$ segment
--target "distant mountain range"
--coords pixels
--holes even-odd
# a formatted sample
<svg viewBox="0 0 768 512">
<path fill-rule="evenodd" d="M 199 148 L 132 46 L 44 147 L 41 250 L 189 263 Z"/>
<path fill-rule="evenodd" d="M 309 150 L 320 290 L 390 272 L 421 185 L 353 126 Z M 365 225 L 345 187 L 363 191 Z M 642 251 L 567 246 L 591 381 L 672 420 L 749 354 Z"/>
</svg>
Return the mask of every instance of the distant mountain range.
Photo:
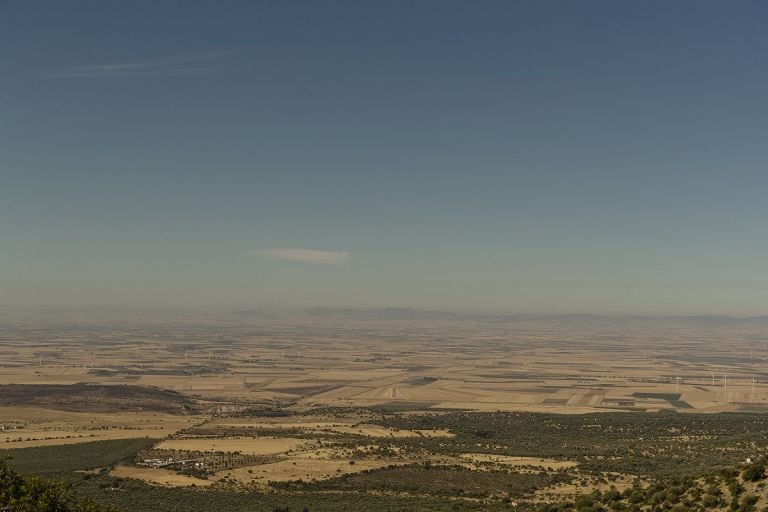
<svg viewBox="0 0 768 512">
<path fill-rule="evenodd" d="M 532 321 L 579 324 L 606 324 L 637 323 L 665 325 L 693 325 L 701 327 L 709 326 L 714 327 L 733 325 L 768 325 L 768 316 L 738 317 L 719 315 L 662 316 L 622 315 L 564 314 L 541 315 L 533 314 L 503 314 L 463 313 L 390 307 L 365 309 L 317 307 L 301 311 L 309 316 L 368 321 L 468 320 L 495 322 L 528 322 Z"/>
<path fill-rule="evenodd" d="M 232 312 L 232 314 L 239 317 L 262 318 L 271 318 L 275 315 L 262 311 L 258 310 L 241 310 Z"/>
<path fill-rule="evenodd" d="M 377 320 L 424 320 L 447 319 L 458 319 L 466 316 L 455 313 L 412 309 L 410 308 L 386 308 L 364 309 L 340 308 L 326 308 L 321 307 L 305 310 L 302 313 L 313 316 L 345 318 L 349 319 L 374 321 Z"/>
</svg>

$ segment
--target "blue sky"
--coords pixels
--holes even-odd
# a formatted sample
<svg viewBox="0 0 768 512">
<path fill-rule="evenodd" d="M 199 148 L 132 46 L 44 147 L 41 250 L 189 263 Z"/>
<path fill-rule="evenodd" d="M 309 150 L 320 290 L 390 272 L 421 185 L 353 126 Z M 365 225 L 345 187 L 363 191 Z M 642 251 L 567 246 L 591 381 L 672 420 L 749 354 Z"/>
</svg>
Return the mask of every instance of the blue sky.
<svg viewBox="0 0 768 512">
<path fill-rule="evenodd" d="M 111 305 L 258 307 L 271 305 L 386 306 L 529 312 L 768 314 L 768 238 L 766 234 L 768 175 L 768 6 L 765 2 L 653 1 L 543 1 L 491 2 L 169 2 L 0 2 L 0 305 Z"/>
</svg>

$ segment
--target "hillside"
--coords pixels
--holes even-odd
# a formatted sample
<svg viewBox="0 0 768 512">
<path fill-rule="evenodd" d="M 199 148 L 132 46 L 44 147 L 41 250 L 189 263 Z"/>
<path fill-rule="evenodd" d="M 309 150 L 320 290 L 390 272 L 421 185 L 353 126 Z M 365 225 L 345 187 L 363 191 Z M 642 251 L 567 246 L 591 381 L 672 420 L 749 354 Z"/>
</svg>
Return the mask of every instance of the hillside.
<svg viewBox="0 0 768 512">
<path fill-rule="evenodd" d="M 74 497 L 59 483 L 49 482 L 39 478 L 23 476 L 9 468 L 4 460 L 0 460 L 0 509 L 4 512 L 109 512 L 111 509 L 86 502 L 81 502 Z"/>
</svg>

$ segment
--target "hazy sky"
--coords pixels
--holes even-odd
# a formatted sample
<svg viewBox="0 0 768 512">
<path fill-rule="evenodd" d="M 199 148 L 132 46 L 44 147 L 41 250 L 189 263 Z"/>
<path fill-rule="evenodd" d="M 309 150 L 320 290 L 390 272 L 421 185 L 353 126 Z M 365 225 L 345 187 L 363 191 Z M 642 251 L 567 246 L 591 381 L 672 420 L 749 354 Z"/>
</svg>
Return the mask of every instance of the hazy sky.
<svg viewBox="0 0 768 512">
<path fill-rule="evenodd" d="M 761 1 L 363 1 L 162 2 L 152 1 L 37 2 L 0 0 L 0 305 L 173 305 L 257 307 L 261 305 L 396 306 L 529 312 L 692 313 L 768 314 L 768 3 Z"/>
</svg>

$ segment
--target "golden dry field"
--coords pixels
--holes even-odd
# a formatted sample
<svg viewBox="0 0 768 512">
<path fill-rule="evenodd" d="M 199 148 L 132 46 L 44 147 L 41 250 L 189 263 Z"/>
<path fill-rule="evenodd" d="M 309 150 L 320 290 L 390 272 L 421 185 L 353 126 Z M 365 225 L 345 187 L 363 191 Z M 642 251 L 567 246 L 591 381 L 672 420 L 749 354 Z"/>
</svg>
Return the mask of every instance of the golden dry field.
<svg viewBox="0 0 768 512">
<path fill-rule="evenodd" d="M 143 437 L 157 440 L 152 448 L 111 468 L 108 475 L 172 487 L 232 485 L 266 489 L 281 483 L 334 481 L 344 474 L 351 476 L 424 464 L 453 471 L 556 475 L 562 472 L 580 473 L 576 460 L 487 452 L 494 446 L 478 443 L 478 453 L 433 453 L 413 446 L 439 447 L 441 440 L 451 441 L 456 432 L 436 424 L 419 427 L 418 416 L 455 412 L 644 413 L 663 411 L 685 413 L 762 411 L 768 403 L 768 385 L 764 377 L 768 362 L 759 346 L 768 334 L 768 324 L 710 319 L 685 319 L 569 317 L 458 317 L 407 319 L 347 318 L 343 312 L 320 312 L 287 317 L 238 314 L 179 318 L 13 318 L 4 322 L 0 331 L 0 447 L 13 449 Z M 535 494 L 542 500 L 592 489 L 608 489 L 607 483 L 586 474 L 581 483 L 554 481 Z M 380 421 L 385 413 L 410 417 L 407 428 Z M 611 484 L 625 489 L 632 479 L 616 472 Z"/>
<path fill-rule="evenodd" d="M 766 358 L 759 344 L 768 334 L 768 325 L 690 318 L 671 319 L 592 317 L 458 317 L 418 320 L 355 320 L 329 313 L 288 316 L 235 315 L 198 319 L 103 320 L 23 319 L 4 323 L 0 343 L 1 384 L 73 384 L 130 385 L 174 391 L 193 400 L 223 409 L 273 401 L 288 401 L 301 408 L 322 405 L 344 407 L 408 404 L 425 409 L 433 408 L 578 413 L 611 410 L 664 410 L 711 412 L 731 411 L 768 405 L 768 388 L 765 381 Z"/>
</svg>

